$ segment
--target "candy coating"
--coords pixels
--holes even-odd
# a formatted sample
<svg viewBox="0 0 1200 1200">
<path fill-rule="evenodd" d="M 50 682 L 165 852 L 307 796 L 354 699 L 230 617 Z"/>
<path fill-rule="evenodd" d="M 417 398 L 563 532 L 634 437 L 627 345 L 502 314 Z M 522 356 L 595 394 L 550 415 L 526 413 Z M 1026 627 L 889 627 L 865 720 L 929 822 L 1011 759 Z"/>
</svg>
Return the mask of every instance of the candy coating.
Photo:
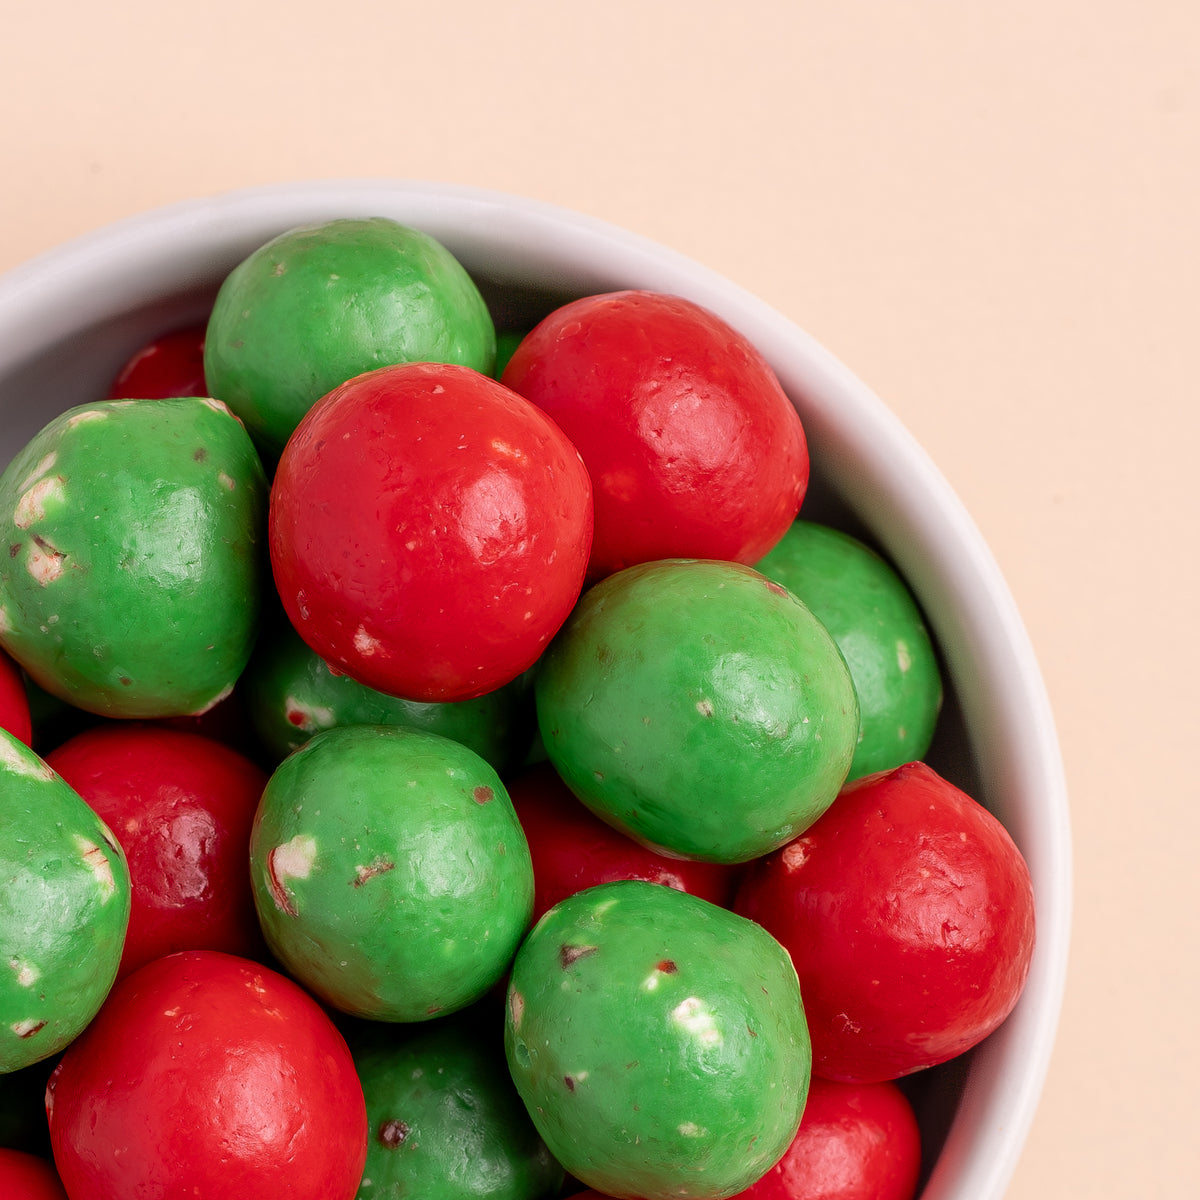
<svg viewBox="0 0 1200 1200">
<path fill-rule="evenodd" d="M 792 591 L 829 630 L 847 662 L 860 705 L 860 735 L 848 776 L 849 780 L 923 758 L 932 739 L 942 701 L 941 677 L 933 644 L 916 601 L 900 576 L 880 555 L 846 532 L 808 521 L 797 521 L 755 569 Z"/>
<path fill-rule="evenodd" d="M 0 640 L 40 687 L 73 705 L 98 714 L 125 717 L 161 717 L 195 713 L 215 704 L 231 689 L 249 656 L 257 630 L 263 577 L 267 485 L 261 463 L 241 423 L 217 400 L 194 398 L 102 402 L 72 409 L 54 419 L 21 450 L 0 477 L 0 522 L 9 552 L 0 556 Z"/>
<path fill-rule="evenodd" d="M 218 293 L 206 330 L 204 369 L 210 388 L 244 420 L 257 441 L 276 456 L 314 401 L 353 376 L 388 364 L 422 361 L 457 363 L 489 374 L 495 359 L 495 331 L 483 298 L 461 264 L 434 238 L 385 218 L 336 220 L 286 231 L 254 251 L 229 274 Z"/>
<path fill-rule="evenodd" d="M 585 594 L 542 661 L 535 684 L 539 725 L 549 758 L 572 791 L 600 817 L 645 844 L 679 856 L 728 863 L 748 861 L 789 840 L 819 816 L 834 799 L 848 769 L 859 729 L 857 702 L 845 662 L 828 632 L 797 599 L 750 568 L 727 562 L 672 560 L 629 568 L 600 582 Z"/>
<path fill-rule="evenodd" d="M 504 1045 L 515 1084 L 546 1143 L 568 1172 L 605 1195 L 658 1200 L 674 1197 L 727 1197 L 745 1188 L 779 1159 L 797 1130 L 809 1083 L 810 1047 L 799 988 L 786 952 L 761 928 L 719 907 L 674 889 L 640 881 L 620 881 L 581 891 L 550 910 L 528 936 L 514 963 L 508 995 Z"/>
<path fill-rule="evenodd" d="M 534 892 L 528 846 L 499 776 L 480 756 L 445 737 L 395 726 L 348 726 L 320 733 L 278 766 L 262 797 L 251 840 L 251 876 L 257 910 L 268 944 L 283 964 L 317 996 L 345 1012 L 377 1020 L 422 1021 L 467 1006 L 493 986 L 507 968 L 529 920 Z"/>
<path fill-rule="evenodd" d="M 348 724 L 397 724 L 439 734 L 468 746 L 503 774 L 522 761 L 529 748 L 535 724 L 531 677 L 526 673 L 506 685 L 478 697 L 456 702 L 420 702 L 386 695 L 344 674 L 335 674 L 282 617 L 265 631 L 242 679 L 250 717 L 263 744 L 280 759 L 323 730 Z"/>
<path fill-rule="evenodd" d="M 0 969 L 0 1072 L 11 1072 L 51 1056 L 71 1042 L 95 1015 L 116 978 L 130 913 L 130 879 L 125 857 L 108 827 L 60 777 L 18 739 L 0 729 L 0 826 L 5 834 L 0 849 L 0 942 L 5 950 Z"/>
<path fill-rule="evenodd" d="M 393 1029 L 374 1026 L 351 1037 L 351 1046 L 367 1105 L 369 1128 L 367 1160 L 358 1200 L 420 1196 L 424 1200 L 534 1200 L 556 1196 L 565 1176 L 528 1118 L 507 1069 L 495 1013 L 486 999 L 481 1010 L 472 1009 L 413 1029 L 407 1036 Z"/>
</svg>

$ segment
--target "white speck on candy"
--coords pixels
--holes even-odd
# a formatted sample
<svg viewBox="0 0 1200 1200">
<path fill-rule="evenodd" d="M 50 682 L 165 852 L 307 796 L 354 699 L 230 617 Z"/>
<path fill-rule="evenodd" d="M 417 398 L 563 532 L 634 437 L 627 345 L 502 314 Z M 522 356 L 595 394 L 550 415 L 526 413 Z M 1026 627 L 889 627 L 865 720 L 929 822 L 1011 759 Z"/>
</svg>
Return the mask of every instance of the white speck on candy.
<svg viewBox="0 0 1200 1200">
<path fill-rule="evenodd" d="M 297 834 L 288 842 L 274 848 L 267 856 L 268 881 L 274 902 L 281 911 L 293 916 L 299 914 L 286 887 L 288 879 L 308 879 L 317 856 L 317 844 L 314 838 L 308 835 Z"/>
<path fill-rule="evenodd" d="M 364 626 L 360 625 L 355 632 L 353 643 L 356 652 L 364 657 L 370 657 L 377 653 L 382 647 L 382 643 L 367 632 Z"/>
<path fill-rule="evenodd" d="M 26 567 L 30 574 L 40 586 L 45 586 L 61 577 L 64 572 L 65 555 L 46 544 L 40 544 L 35 540 L 26 561 Z"/>
<path fill-rule="evenodd" d="M 319 729 L 331 728 L 337 721 L 332 707 L 319 706 L 306 703 L 289 694 L 285 702 L 285 711 L 289 723 L 304 732 L 311 733 Z"/>
<path fill-rule="evenodd" d="M 11 738 L 0 737 L 0 768 L 24 777 L 49 781 L 55 778 L 53 770 L 30 750 Z"/>
<path fill-rule="evenodd" d="M 63 489 L 64 480 L 58 475 L 40 479 L 23 493 L 17 504 L 13 519 L 16 528 L 27 529 L 37 521 L 44 520 L 46 515 L 45 504 L 48 500 L 56 500 L 61 502 L 64 498 Z"/>
<path fill-rule="evenodd" d="M 703 1045 L 718 1045 L 723 1042 L 723 1038 L 712 1013 L 699 998 L 692 996 L 682 1001 L 670 1014 L 673 1021 Z"/>
<path fill-rule="evenodd" d="M 107 419 L 108 413 L 102 410 L 96 409 L 89 409 L 82 412 L 75 414 L 68 419 L 67 424 L 68 428 L 72 429 L 81 424 L 94 421 Z"/>
<path fill-rule="evenodd" d="M 50 451 L 38 464 L 19 486 L 22 493 L 29 488 L 50 470 L 57 460 L 57 451 Z"/>
<path fill-rule="evenodd" d="M 74 838 L 75 845 L 80 852 L 84 862 L 99 883 L 102 896 L 105 902 L 116 893 L 116 885 L 110 860 L 102 848 L 82 835 L 77 834 Z"/>
<path fill-rule="evenodd" d="M 40 977 L 40 970 L 36 967 L 13 956 L 9 961 L 9 965 L 15 972 L 18 984 L 23 987 L 32 987 Z"/>
<path fill-rule="evenodd" d="M 194 716 L 201 716 L 207 713 L 231 695 L 234 687 L 232 682 L 221 689 L 212 699 L 205 703 L 192 714 Z"/>
<path fill-rule="evenodd" d="M 899 668 L 902 673 L 907 673 L 911 667 L 912 661 L 910 652 L 905 641 L 901 639 L 897 641 L 896 646 L 897 661 Z"/>
</svg>

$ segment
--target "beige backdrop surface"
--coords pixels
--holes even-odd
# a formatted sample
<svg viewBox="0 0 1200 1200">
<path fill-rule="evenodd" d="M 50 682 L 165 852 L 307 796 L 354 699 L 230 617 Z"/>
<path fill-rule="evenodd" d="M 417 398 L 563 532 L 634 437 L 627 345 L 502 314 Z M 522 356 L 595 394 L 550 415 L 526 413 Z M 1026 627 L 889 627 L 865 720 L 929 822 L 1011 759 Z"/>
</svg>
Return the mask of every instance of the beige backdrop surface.
<svg viewBox="0 0 1200 1200">
<path fill-rule="evenodd" d="M 1198 735 L 1196 330 L 1200 317 L 1200 7 L 1191 0 L 1011 0 L 1003 5 L 926 0 L 834 3 L 626 1 L 407 4 L 400 0 L 211 0 L 201 7 L 135 1 L 38 6 L 0 1 L 0 271 L 96 225 L 170 201 L 263 182 L 330 176 L 397 176 L 483 185 L 573 207 L 670 244 L 750 288 L 826 343 L 896 410 L 958 489 L 1005 570 L 1035 643 L 1055 706 L 1072 797 L 1078 882 L 1073 956 L 1059 1040 L 1040 1110 L 1009 1193 L 1013 1200 L 1194 1196 L 1200 1166 L 1194 1131 L 1200 997 L 1196 850 L 1200 817 L 1192 754 Z"/>
</svg>

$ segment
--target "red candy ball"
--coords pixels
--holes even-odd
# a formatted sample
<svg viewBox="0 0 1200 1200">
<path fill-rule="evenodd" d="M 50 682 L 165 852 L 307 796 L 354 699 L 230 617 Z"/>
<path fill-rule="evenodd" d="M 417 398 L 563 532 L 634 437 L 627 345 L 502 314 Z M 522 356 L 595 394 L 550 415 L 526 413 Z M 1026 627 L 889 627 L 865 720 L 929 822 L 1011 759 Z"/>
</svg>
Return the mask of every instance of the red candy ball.
<svg viewBox="0 0 1200 1200">
<path fill-rule="evenodd" d="M 509 781 L 508 790 L 530 847 L 535 879 L 534 921 L 557 902 L 588 887 L 617 880 L 636 879 L 676 888 L 727 908 L 732 902 L 738 876 L 737 869 L 720 864 L 670 858 L 638 844 L 600 820 L 580 803 L 549 764 L 540 764 Z"/>
<path fill-rule="evenodd" d="M 8 1148 L 0 1148 L 0 1195 L 7 1200 L 67 1200 L 67 1195 L 52 1165 L 45 1160 L 34 1155 Z"/>
<path fill-rule="evenodd" d="M 1027 975 L 1034 943 L 1034 908 L 1029 870 L 1008 833 L 988 811 L 924 764 L 914 763 L 849 784 L 825 814 L 799 838 L 751 866 L 740 888 L 734 909 L 764 926 L 789 950 L 799 976 L 813 1044 L 813 1073 L 847 1082 L 893 1079 L 946 1060 L 969 1049 L 997 1027 L 1014 1007 Z"/>
<path fill-rule="evenodd" d="M 270 551 L 278 589 L 289 618 L 310 647 L 336 669 L 384 693 L 421 701 L 446 701 L 480 696 L 510 681 L 532 665 L 572 609 L 582 585 L 592 531 L 591 488 L 586 469 L 572 444 L 545 414 L 500 384 L 465 367 L 424 363 L 385 367 L 350 380 L 315 404 L 284 449 L 274 481 L 270 513 Z"/>
<path fill-rule="evenodd" d="M 48 762 L 109 825 L 127 856 L 133 886 L 130 922 L 118 978 L 157 958 L 182 949 L 210 949 L 257 957 L 265 950 L 254 909 L 248 870 L 250 829 L 267 776 L 257 765 L 220 743 L 199 735 L 139 724 L 104 723 L 79 734 L 46 756 Z"/>
<path fill-rule="evenodd" d="M 834 1082 L 813 1077 L 799 1131 L 780 1162 L 741 1195 L 739 1200 L 911 1200 L 915 1196 L 920 1172 L 921 1150 L 919 1128 L 910 1102 L 893 1082 L 855 1084 Z"/>
<path fill-rule="evenodd" d="M 139 348 L 122 367 L 109 387 L 108 399 L 136 398 L 153 399 L 209 395 L 204 372 L 204 344 L 207 326 L 202 324 L 167 333 Z"/>
<path fill-rule="evenodd" d="M 31 745 L 32 727 L 28 695 L 20 668 L 7 653 L 0 651 L 0 726 L 27 745 Z"/>
<path fill-rule="evenodd" d="M 595 536 L 588 576 L 593 580 L 639 562 L 678 557 L 725 559 L 753 565 L 776 544 L 797 514 L 809 480 L 809 457 L 801 421 L 767 363 L 749 341 L 712 313 L 683 298 L 642 291 L 623 291 L 584 298 L 567 304 L 546 317 L 518 346 L 503 374 L 503 382 L 544 409 L 580 449 L 595 488 Z"/>
<path fill-rule="evenodd" d="M 71 1200 L 139 1200 L 151 1196 L 186 1196 L 201 1200 L 260 1200 L 265 1196 L 287 1196 L 291 1200 L 350 1200 L 356 1193 L 366 1158 L 367 1122 L 363 1093 L 346 1043 L 317 1003 L 290 980 L 257 964 L 221 953 L 196 951 L 159 959 L 117 984 L 92 1024 L 68 1049 L 48 1083 L 47 1108 L 54 1158 Z"/>
</svg>

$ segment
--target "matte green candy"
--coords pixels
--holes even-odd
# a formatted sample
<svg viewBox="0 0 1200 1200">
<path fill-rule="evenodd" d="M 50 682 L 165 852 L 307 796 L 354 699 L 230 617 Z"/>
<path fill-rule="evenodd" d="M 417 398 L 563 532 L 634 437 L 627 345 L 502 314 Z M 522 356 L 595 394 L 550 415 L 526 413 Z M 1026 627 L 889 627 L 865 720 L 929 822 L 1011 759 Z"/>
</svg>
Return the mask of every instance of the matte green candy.
<svg viewBox="0 0 1200 1200">
<path fill-rule="evenodd" d="M 707 560 L 669 560 L 632 567 L 606 578 L 585 594 L 542 660 L 535 688 L 540 730 L 548 756 L 572 791 L 597 815 L 641 843 L 677 856 L 726 863 L 746 862 L 790 841 L 828 809 L 845 779 L 858 737 L 858 706 L 849 673 L 832 637 L 801 602 L 748 566 Z"/>
<path fill-rule="evenodd" d="M 276 768 L 261 799 L 251 839 L 251 878 L 258 915 L 269 947 L 300 982 L 330 1005 L 353 1015 L 384 1021 L 421 1021 L 462 1008 L 484 995 L 505 973 L 532 914 L 533 878 L 529 849 L 507 793 L 496 772 L 472 750 L 439 735 L 393 726 L 345 726 L 317 734 Z"/>
<path fill-rule="evenodd" d="M 479 290 L 457 259 L 434 238 L 385 218 L 336 220 L 286 231 L 252 253 L 227 276 L 218 293 L 206 330 L 204 366 L 207 385 L 245 421 L 255 440 L 276 456 L 302 417 L 317 400 L 348 379 L 384 365 L 423 361 L 462 364 L 488 375 L 493 370 L 496 347 L 494 324 Z"/>
<path fill-rule="evenodd" d="M 792 592 L 812 610 L 834 637 L 846 661 L 857 692 L 860 709 L 860 736 L 848 776 L 849 780 L 922 759 L 932 741 L 941 707 L 943 690 L 935 649 L 916 601 L 898 573 L 874 550 L 841 530 L 797 520 L 774 549 L 757 564 L 757 569 Z"/>
<path fill-rule="evenodd" d="M 501 1045 L 499 1012 L 471 1010 L 415 1028 L 405 1037 L 394 1027 L 373 1026 L 349 1040 L 367 1104 L 369 1136 L 366 1165 L 357 1195 L 362 1200 L 373 1198 L 439 1200 L 541 1200 L 557 1195 L 565 1174 L 536 1131 L 515 1091 Z"/>
<path fill-rule="evenodd" d="M 0 730 L 0 899 L 0 1072 L 14 1072 L 59 1052 L 78 1035 L 98 1011 L 116 978 L 130 913 L 130 878 L 125 857 L 112 833 L 83 799 L 32 751 L 5 731 Z"/>
<path fill-rule="evenodd" d="M 500 689 L 471 700 L 446 703 L 423 703 L 385 695 L 345 675 L 335 675 L 282 615 L 262 636 L 241 682 L 253 726 L 264 746 L 281 759 L 324 729 L 353 724 L 388 724 L 426 730 L 458 741 L 478 753 L 502 775 L 520 765 L 530 748 L 535 724 L 531 677 L 528 672 Z"/>
<path fill-rule="evenodd" d="M 260 460 L 242 424 L 218 400 L 194 398 L 110 401 L 72 408 L 52 421 L 21 450 L 0 477 L 0 523 L 8 553 L 0 555 L 0 641 L 40 687 L 77 707 L 105 716 L 147 718 L 200 713 L 228 694 L 247 662 L 257 633 L 265 566 L 266 480 Z"/>
<path fill-rule="evenodd" d="M 797 1131 L 810 1080 L 811 1048 L 797 978 L 787 953 L 761 926 L 688 894 L 654 884 L 625 880 L 578 892 L 549 911 L 525 940 L 513 966 L 508 996 L 505 1047 L 514 1082 L 544 1140 L 569 1173 L 607 1196 L 662 1200 L 672 1197 L 721 1198 L 745 1190 L 781 1157 Z"/>
</svg>

